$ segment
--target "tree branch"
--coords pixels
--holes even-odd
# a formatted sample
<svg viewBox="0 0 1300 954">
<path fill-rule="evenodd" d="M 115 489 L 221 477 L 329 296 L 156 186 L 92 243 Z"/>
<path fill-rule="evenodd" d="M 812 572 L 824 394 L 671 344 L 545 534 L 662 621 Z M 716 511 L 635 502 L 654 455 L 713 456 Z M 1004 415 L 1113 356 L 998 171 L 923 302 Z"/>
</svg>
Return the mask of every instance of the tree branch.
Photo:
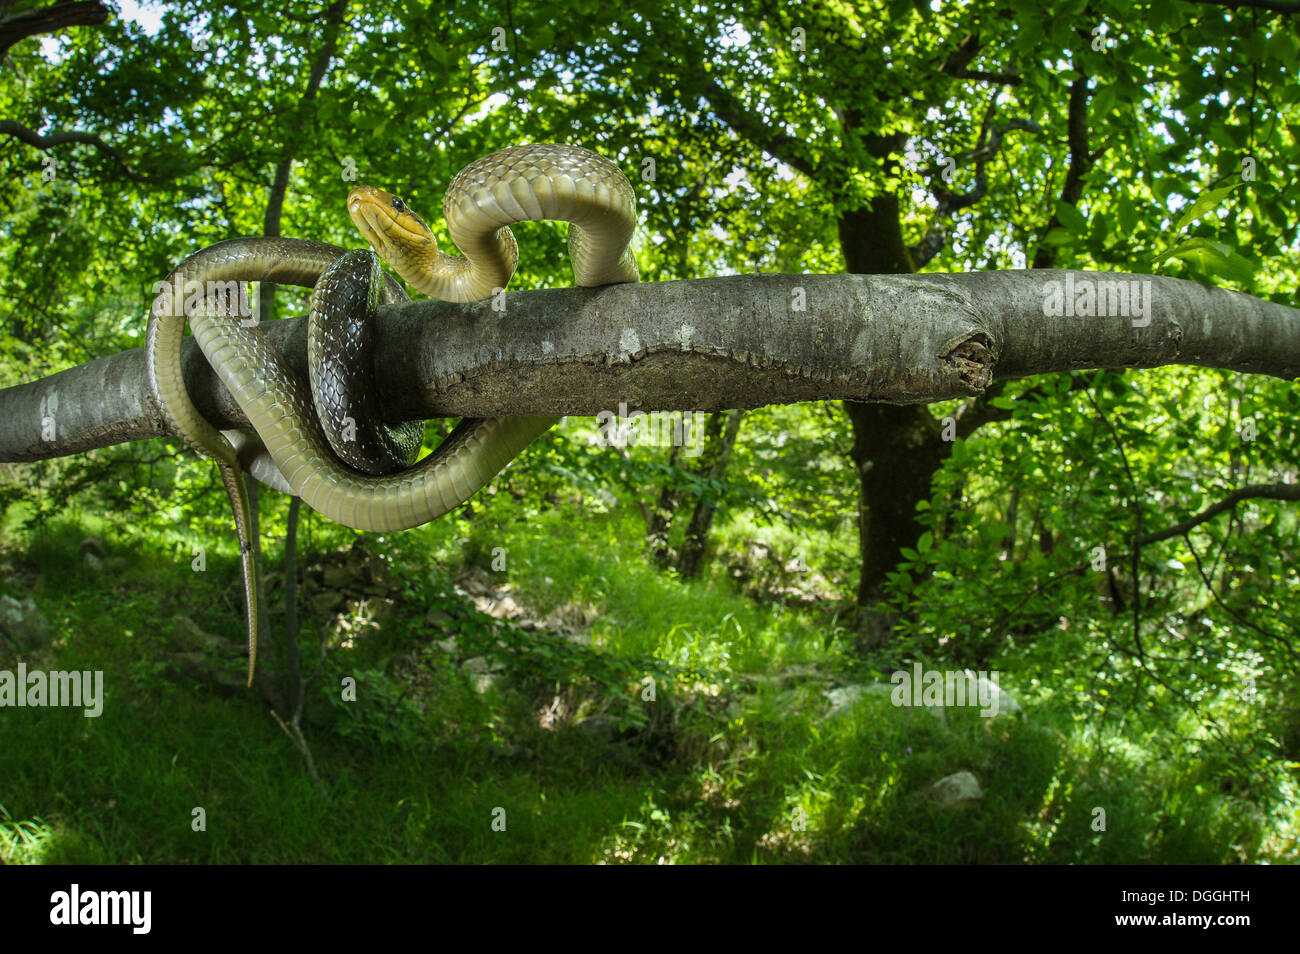
<svg viewBox="0 0 1300 954">
<path fill-rule="evenodd" d="M 773 129 L 746 109 L 740 99 L 711 76 L 701 73 L 705 88 L 704 94 L 708 99 L 712 110 L 730 126 L 772 157 L 804 174 L 813 181 L 820 181 L 819 170 L 804 153 L 804 144 L 801 140 Z"/>
<path fill-rule="evenodd" d="M 89 145 L 110 157 L 121 169 L 126 177 L 136 183 L 147 184 L 161 181 L 137 173 L 114 147 L 95 134 L 78 131 L 54 132 L 44 136 L 24 125 L 12 120 L 0 120 L 0 135 L 8 135 L 36 148 L 47 151 L 55 147 L 71 143 Z"/>
<path fill-rule="evenodd" d="M 1300 501 L 1300 485 L 1284 484 L 1252 484 L 1235 489 L 1222 499 L 1191 518 L 1161 530 L 1143 535 L 1135 542 L 1139 548 L 1177 536 L 1183 536 L 1196 527 L 1209 521 L 1223 513 L 1232 510 L 1243 500 L 1257 498 L 1296 501 Z"/>
<path fill-rule="evenodd" d="M 1071 85 L 1067 121 L 1067 134 L 1070 151 L 1070 160 L 1060 197 L 1061 203 L 1076 206 L 1083 192 L 1083 177 L 1092 167 L 1093 159 L 1088 150 L 1088 76 L 1076 65 L 1079 75 Z M 1032 265 L 1036 269 L 1051 268 L 1056 264 L 1059 254 L 1059 247 L 1040 240 Z M 1054 211 L 1043 233 L 1045 237 L 1052 229 L 1060 226 L 1060 220 Z"/>
<path fill-rule="evenodd" d="M 336 0 L 326 11 L 323 43 L 311 67 L 306 88 L 290 118 L 290 128 L 304 129 L 321 84 L 335 55 L 341 22 L 347 7 L 347 0 Z M 286 138 L 285 153 L 277 163 L 264 215 L 263 236 L 280 237 L 282 213 L 296 151 L 292 134 Z M 268 318 L 275 317 L 276 284 L 264 281 L 259 288 L 259 314 Z M 312 113 L 312 126 L 316 118 Z"/>
<path fill-rule="evenodd" d="M 943 249 L 948 237 L 948 229 L 936 224 L 958 210 L 972 206 L 987 194 L 987 161 L 1000 153 L 1006 131 L 1017 130 L 1042 133 L 1041 127 L 1030 119 L 1014 118 L 1001 125 L 991 123 L 995 102 L 989 106 L 975 147 L 954 159 L 962 166 L 974 161 L 976 180 L 969 192 L 959 193 L 948 189 L 934 180 L 941 178 L 944 166 L 936 166 L 930 170 L 931 190 L 937 201 L 934 222 L 920 241 L 909 248 L 917 269 L 921 268 Z"/>
<path fill-rule="evenodd" d="M 508 293 L 501 311 L 490 302 L 460 305 L 425 300 L 381 307 L 375 361 L 385 371 L 376 384 L 387 421 L 470 416 L 591 415 L 618 408 L 708 411 L 819 399 L 918 404 L 979 394 L 996 378 L 1107 367 L 1153 367 L 1173 362 L 1300 378 L 1300 310 L 1176 278 L 1081 272 L 1016 270 L 947 275 L 762 275 Z M 39 460 L 169 433 L 146 385 L 143 352 L 136 348 L 0 392 L 0 461 Z M 1067 289 L 1097 286 L 1102 301 L 1106 283 L 1136 283 L 1148 305 L 1145 319 L 1119 315 L 1069 317 L 1044 314 L 1049 281 Z M 183 366 L 188 389 L 204 417 L 223 428 L 247 424 L 237 406 L 189 339 Z M 293 371 L 306 381 L 305 319 L 268 321 L 262 329 Z"/>
<path fill-rule="evenodd" d="M 1024 80 L 1016 73 L 995 73 L 966 69 L 978 53 L 982 45 L 979 33 L 975 32 L 966 35 L 951 52 L 940 68 L 942 72 L 955 78 L 969 79 L 1006 85 L 1018 85 Z"/>
<path fill-rule="evenodd" d="M 1187 535 L 1194 527 L 1204 523 L 1224 512 L 1232 510 L 1242 500 L 1255 498 L 1289 500 L 1300 500 L 1300 485 L 1280 484 L 1248 485 L 1232 491 L 1222 500 L 1212 505 L 1192 518 L 1164 529 L 1144 534 L 1133 541 L 1133 545 L 1137 550 L 1177 535 Z M 997 632 L 1033 598 L 1043 593 L 1052 585 L 1069 576 L 1084 574 L 1092 565 L 1092 560 L 1088 559 L 1055 571 L 1027 592 L 1017 604 L 1004 612 L 983 631 L 987 634 Z M 1222 604 L 1207 578 L 1205 584 L 1208 592 Z M 1200 560 L 1188 537 L 1188 544 L 1199 566 Z M 1292 656 L 1296 655 L 1290 644 L 1282 641 Z M 1132 554 L 1118 553 L 1113 555 L 1115 560 Z"/>
<path fill-rule="evenodd" d="M 957 408 L 953 413 L 958 441 L 966 439 L 979 429 L 989 424 L 1010 419 L 1015 415 L 1015 407 L 1008 408 L 998 407 L 990 403 L 992 399 L 1001 395 L 1010 379 L 1002 377 L 977 397 Z M 1014 397 L 1015 405 L 1022 406 L 1048 393 L 1048 389 L 1040 385 L 1027 389 Z M 1082 390 L 1089 386 L 1087 378 L 1075 374 L 1068 391 Z"/>
<path fill-rule="evenodd" d="M 23 39 L 81 25 L 98 26 L 106 22 L 110 12 L 99 0 L 80 2 L 73 0 L 64 0 L 50 6 L 21 12 L 13 15 L 0 15 L 0 60 L 12 46 Z"/>
</svg>

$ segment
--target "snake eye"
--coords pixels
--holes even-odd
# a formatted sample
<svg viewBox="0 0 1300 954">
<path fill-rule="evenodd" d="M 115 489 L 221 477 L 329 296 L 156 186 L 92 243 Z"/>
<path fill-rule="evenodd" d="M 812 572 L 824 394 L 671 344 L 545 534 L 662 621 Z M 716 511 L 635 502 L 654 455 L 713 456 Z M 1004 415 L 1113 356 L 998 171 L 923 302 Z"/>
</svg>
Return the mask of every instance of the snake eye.
<svg viewBox="0 0 1300 954">
<path fill-rule="evenodd" d="M 392 204 L 395 211 L 399 214 L 403 214 L 408 211 L 406 206 L 400 198 L 394 196 L 392 200 Z"/>
</svg>

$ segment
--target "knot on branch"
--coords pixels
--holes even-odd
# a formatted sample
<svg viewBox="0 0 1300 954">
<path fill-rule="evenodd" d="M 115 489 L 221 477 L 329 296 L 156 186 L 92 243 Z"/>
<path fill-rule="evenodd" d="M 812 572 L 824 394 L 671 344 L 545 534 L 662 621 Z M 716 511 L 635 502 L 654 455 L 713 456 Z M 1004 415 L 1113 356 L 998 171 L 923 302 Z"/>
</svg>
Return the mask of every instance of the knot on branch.
<svg viewBox="0 0 1300 954">
<path fill-rule="evenodd" d="M 975 388 L 982 390 L 991 383 L 994 360 L 992 339 L 982 332 L 976 332 L 963 338 L 939 356 L 941 360 L 951 365 L 963 382 Z"/>
</svg>

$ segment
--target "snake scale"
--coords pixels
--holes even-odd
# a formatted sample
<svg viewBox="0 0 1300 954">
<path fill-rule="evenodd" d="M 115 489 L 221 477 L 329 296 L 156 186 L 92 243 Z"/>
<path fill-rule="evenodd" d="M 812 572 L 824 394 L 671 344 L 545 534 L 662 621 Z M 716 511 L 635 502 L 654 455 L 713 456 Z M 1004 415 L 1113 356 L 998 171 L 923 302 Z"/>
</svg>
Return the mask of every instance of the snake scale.
<svg viewBox="0 0 1300 954">
<path fill-rule="evenodd" d="M 253 237 L 232 239 L 198 251 L 183 261 L 165 282 L 149 316 L 146 339 L 147 374 L 152 394 L 172 429 L 198 453 L 215 459 L 234 512 L 241 552 L 249 646 L 248 680 L 254 677 L 258 615 L 249 502 L 242 475 L 247 468 L 261 481 L 291 492 L 327 518 L 361 531 L 405 530 L 437 518 L 465 501 L 554 423 L 556 418 L 464 419 L 430 455 L 410 467 L 413 426 L 385 429 L 366 373 L 369 354 L 348 329 L 354 326 L 365 336 L 376 305 L 406 298 L 397 282 L 385 278 L 374 253 L 303 240 Z M 517 245 L 508 225 L 543 218 L 570 222 L 569 245 L 577 286 L 592 286 L 639 281 L 630 242 L 637 222 L 632 186 L 617 165 L 585 148 L 553 144 L 533 144 L 504 149 L 474 161 L 454 177 L 443 199 L 444 222 L 462 257 L 444 255 L 427 225 L 397 197 L 370 187 L 355 188 L 348 197 L 348 214 L 377 254 L 417 291 L 451 302 L 484 301 L 507 284 L 517 264 Z M 313 287 L 309 331 L 310 388 L 290 371 L 257 327 L 228 308 L 214 307 L 201 289 L 231 281 L 261 281 Z M 218 430 L 197 412 L 182 378 L 181 346 L 187 318 L 196 342 L 252 425 L 257 437 Z"/>
</svg>

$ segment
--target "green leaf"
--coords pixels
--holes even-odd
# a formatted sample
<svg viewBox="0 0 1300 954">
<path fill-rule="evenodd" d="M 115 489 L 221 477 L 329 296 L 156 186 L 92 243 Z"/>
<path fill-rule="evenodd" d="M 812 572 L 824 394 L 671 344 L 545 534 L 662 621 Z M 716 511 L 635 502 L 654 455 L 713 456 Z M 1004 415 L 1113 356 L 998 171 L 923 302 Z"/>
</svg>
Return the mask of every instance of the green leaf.
<svg viewBox="0 0 1300 954">
<path fill-rule="evenodd" d="M 1090 110 L 1094 116 L 1107 116 L 1114 112 L 1117 91 L 1115 84 L 1111 83 L 1101 87 L 1094 94 Z"/>
<path fill-rule="evenodd" d="M 1187 262 L 1208 275 L 1217 275 L 1249 285 L 1254 279 L 1255 265 L 1223 244 L 1200 238 L 1191 238 L 1156 256 L 1153 266 L 1172 258 Z"/>
<path fill-rule="evenodd" d="M 1136 229 L 1139 223 L 1139 217 L 1135 206 L 1128 192 L 1120 193 L 1117 210 L 1120 226 L 1124 233 L 1131 235 Z"/>
<path fill-rule="evenodd" d="M 1056 217 L 1063 227 L 1075 235 L 1081 236 L 1087 233 L 1087 222 L 1076 206 L 1058 200 L 1055 205 Z"/>
<path fill-rule="evenodd" d="M 1091 222 L 1091 243 L 1093 247 L 1099 250 L 1103 248 L 1108 234 L 1110 218 L 1109 215 L 1099 212 L 1093 215 Z"/>
<path fill-rule="evenodd" d="M 1191 223 L 1199 218 L 1207 212 L 1221 204 L 1226 197 L 1243 183 L 1239 181 L 1227 186 L 1222 187 L 1202 194 L 1184 210 L 1175 224 L 1174 231 L 1181 232 Z"/>
<path fill-rule="evenodd" d="M 1298 48 L 1300 48 L 1300 42 L 1294 34 L 1285 30 L 1277 30 L 1267 39 L 1266 48 L 1269 55 L 1292 67 L 1296 65 Z"/>
</svg>

